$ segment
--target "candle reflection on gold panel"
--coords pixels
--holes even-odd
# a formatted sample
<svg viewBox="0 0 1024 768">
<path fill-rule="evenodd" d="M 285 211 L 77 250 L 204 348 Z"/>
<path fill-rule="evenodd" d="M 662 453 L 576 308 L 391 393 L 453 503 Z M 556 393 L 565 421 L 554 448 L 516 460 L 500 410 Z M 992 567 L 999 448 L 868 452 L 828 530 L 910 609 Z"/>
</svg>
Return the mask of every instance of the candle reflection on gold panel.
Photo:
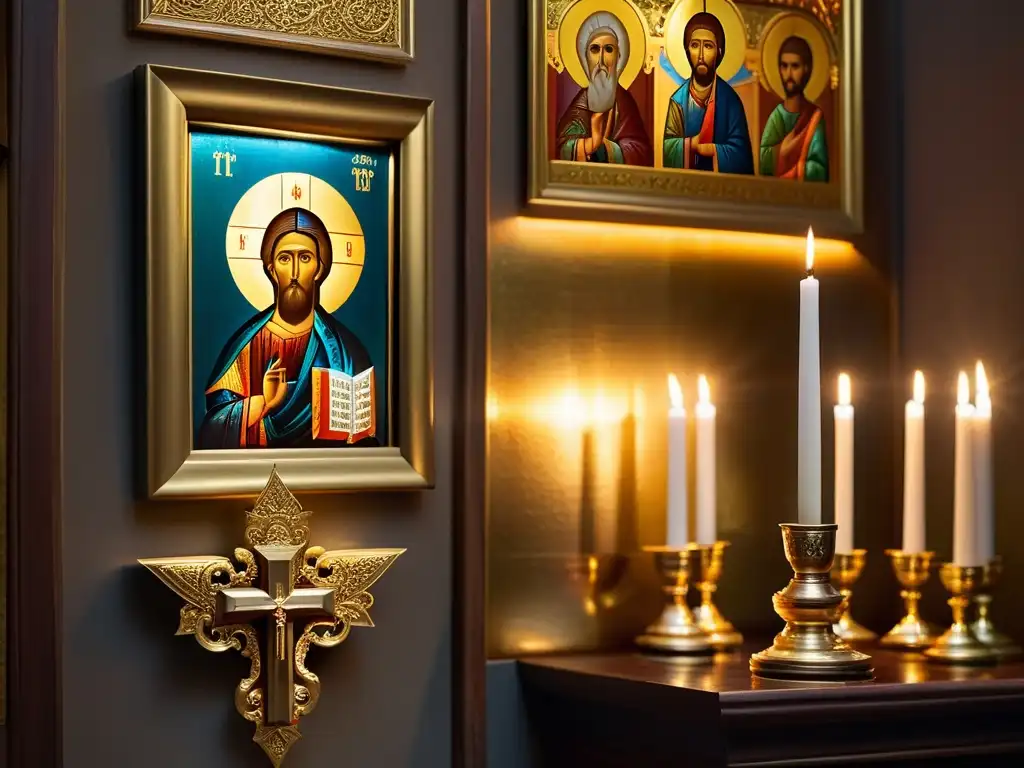
<svg viewBox="0 0 1024 768">
<path fill-rule="evenodd" d="M 491 656 L 626 646 L 660 608 L 659 582 L 651 562 L 638 552 L 642 545 L 665 543 L 667 412 L 666 373 L 676 371 L 693 402 L 698 372 L 713 378 L 718 415 L 718 535 L 733 542 L 719 594 L 732 619 L 746 631 L 777 631 L 769 595 L 790 576 L 777 545 L 777 523 L 795 516 L 797 284 L 803 272 L 804 238 L 728 235 L 663 228 L 514 219 L 493 225 L 490 267 L 488 630 Z M 890 404 L 877 390 L 889 384 L 890 291 L 873 268 L 848 245 L 819 240 L 817 273 L 822 281 L 823 373 L 840 364 L 864 377 L 864 417 L 857 424 L 867 446 L 877 442 L 876 461 L 888 462 Z M 628 568 L 612 572 L 602 599 L 594 600 L 582 557 L 613 552 L 629 556 Z M 867 460 L 857 465 L 867 482 L 858 486 L 858 498 L 881 509 L 889 500 L 889 473 L 875 471 Z M 888 524 L 877 515 L 864 524 Z"/>
</svg>

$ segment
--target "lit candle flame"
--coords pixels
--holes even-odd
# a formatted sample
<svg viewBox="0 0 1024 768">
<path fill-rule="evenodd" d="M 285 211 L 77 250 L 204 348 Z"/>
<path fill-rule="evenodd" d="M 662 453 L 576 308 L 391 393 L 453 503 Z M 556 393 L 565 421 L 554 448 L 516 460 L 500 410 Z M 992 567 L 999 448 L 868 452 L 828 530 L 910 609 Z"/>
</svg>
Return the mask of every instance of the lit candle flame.
<svg viewBox="0 0 1024 768">
<path fill-rule="evenodd" d="M 705 375 L 701 374 L 698 379 L 698 399 L 700 404 L 707 405 L 711 404 L 709 383 Z"/>
<path fill-rule="evenodd" d="M 670 373 L 668 376 L 668 382 L 671 406 L 673 411 L 678 412 L 682 412 L 684 408 L 684 401 L 682 389 L 678 379 L 675 374 Z"/>
<path fill-rule="evenodd" d="M 815 257 L 815 243 L 813 229 L 809 227 L 808 231 L 806 249 L 806 268 L 809 275 L 813 272 Z"/>
<path fill-rule="evenodd" d="M 976 400 L 979 404 L 988 402 L 990 398 L 989 389 L 989 384 L 985 370 L 982 361 L 976 362 Z"/>
<path fill-rule="evenodd" d="M 962 371 L 959 374 L 958 378 L 957 401 L 959 406 L 970 406 L 970 389 L 969 380 L 966 372 Z"/>
<path fill-rule="evenodd" d="M 838 404 L 842 406 L 849 406 L 852 402 L 851 380 L 848 374 L 844 373 L 840 373 L 838 377 Z"/>
<path fill-rule="evenodd" d="M 919 370 L 915 372 L 913 382 L 913 399 L 916 403 L 924 405 L 925 400 L 925 381 L 923 373 Z"/>
</svg>

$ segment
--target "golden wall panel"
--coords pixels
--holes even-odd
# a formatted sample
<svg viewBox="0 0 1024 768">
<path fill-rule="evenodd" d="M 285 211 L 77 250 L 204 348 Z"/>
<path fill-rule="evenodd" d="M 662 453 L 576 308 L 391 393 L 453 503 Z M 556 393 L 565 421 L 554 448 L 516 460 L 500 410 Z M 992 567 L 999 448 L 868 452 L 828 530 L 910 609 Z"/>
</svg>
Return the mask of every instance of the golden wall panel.
<svg viewBox="0 0 1024 768">
<path fill-rule="evenodd" d="M 665 527 L 667 372 L 679 374 L 692 406 L 698 373 L 708 374 L 718 412 L 718 535 L 733 542 L 720 592 L 722 609 L 746 632 L 770 634 L 778 625 L 769 597 L 788 577 L 776 523 L 795 518 L 798 284 L 802 276 L 803 246 L 801 239 L 621 225 L 602 225 L 515 218 L 493 223 L 491 249 L 489 428 L 489 647 L 492 656 L 616 647 L 628 642 L 658 612 L 660 600 L 652 564 L 638 552 L 641 545 L 664 543 Z M 846 243 L 818 243 L 822 309 L 823 413 L 830 416 L 836 373 L 845 369 L 853 375 L 857 412 L 857 541 L 890 543 L 892 463 L 889 287 L 873 267 Z M 831 510 L 831 420 L 824 425 L 826 510 Z M 604 554 L 596 588 L 585 557 L 596 552 Z M 629 560 L 616 565 L 613 553 Z"/>
</svg>

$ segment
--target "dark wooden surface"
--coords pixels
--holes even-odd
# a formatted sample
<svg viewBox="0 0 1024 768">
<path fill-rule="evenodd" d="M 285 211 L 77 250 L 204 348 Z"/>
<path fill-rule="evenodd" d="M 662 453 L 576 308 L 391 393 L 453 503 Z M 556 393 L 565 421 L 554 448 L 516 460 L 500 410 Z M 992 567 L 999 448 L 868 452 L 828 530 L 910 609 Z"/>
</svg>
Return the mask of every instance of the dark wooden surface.
<svg viewBox="0 0 1024 768">
<path fill-rule="evenodd" d="M 519 672 L 531 727 L 542 765 L 635 766 L 702 766 L 897 765 L 925 761 L 930 765 L 1002 765 L 1008 758 L 1024 756 L 1024 663 L 1014 663 L 986 669 L 956 668 L 931 665 L 919 656 L 872 649 L 876 674 L 875 682 L 850 684 L 798 684 L 752 678 L 748 669 L 749 654 L 765 646 L 760 642 L 703 667 L 639 655 L 569 656 L 520 661 Z"/>
<path fill-rule="evenodd" d="M 63 0 L 15 0 L 11 3 L 10 174 L 10 321 L 8 430 L 9 446 L 8 527 L 8 765 L 12 768 L 59 768 L 62 764 L 61 643 L 61 445 L 60 374 L 64 211 L 63 168 Z"/>
<path fill-rule="evenodd" d="M 463 228 L 459 296 L 461 304 L 458 320 L 459 345 L 457 367 L 460 377 L 459 404 L 455 412 L 456 455 L 453 464 L 455 477 L 454 554 L 455 597 L 454 634 L 453 756 L 455 765 L 473 768 L 486 763 L 486 598 L 485 591 L 486 440 L 487 337 L 489 190 L 488 134 L 489 122 L 489 0 L 466 0 L 464 65 L 466 103 L 463 124 Z"/>
</svg>

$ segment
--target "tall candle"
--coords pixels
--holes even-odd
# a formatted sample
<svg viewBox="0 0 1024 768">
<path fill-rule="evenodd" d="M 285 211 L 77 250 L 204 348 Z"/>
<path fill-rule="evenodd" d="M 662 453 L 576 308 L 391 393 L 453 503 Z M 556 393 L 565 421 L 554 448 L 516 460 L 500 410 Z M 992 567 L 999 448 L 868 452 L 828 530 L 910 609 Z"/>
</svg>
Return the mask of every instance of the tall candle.
<svg viewBox="0 0 1024 768">
<path fill-rule="evenodd" d="M 955 428 L 954 523 L 953 561 L 956 565 L 966 567 L 983 565 L 979 550 L 974 503 L 973 452 L 971 444 L 975 409 L 970 403 L 969 381 L 966 372 L 959 373 Z"/>
<path fill-rule="evenodd" d="M 701 545 L 712 545 L 717 541 L 716 518 L 716 408 L 711 402 L 709 385 L 706 377 L 702 374 L 698 380 L 698 401 L 695 411 L 696 425 L 696 542 Z"/>
<path fill-rule="evenodd" d="M 975 501 L 979 555 L 982 563 L 989 563 L 995 554 L 994 501 L 993 492 L 992 443 L 991 427 L 992 417 L 992 405 L 989 392 L 989 385 L 983 364 L 979 361 L 976 365 L 975 415 L 972 439 L 972 446 L 974 454 L 974 465 Z"/>
<path fill-rule="evenodd" d="M 675 374 L 669 374 L 668 380 L 671 406 L 669 414 L 668 461 L 667 545 L 671 547 L 684 548 L 689 544 L 687 500 L 686 423 L 687 419 L 681 386 Z"/>
<path fill-rule="evenodd" d="M 926 551 L 925 534 L 925 467 L 924 420 L 925 380 L 921 370 L 914 373 L 913 398 L 905 405 L 903 535 L 902 550 L 909 554 L 918 554 Z"/>
<path fill-rule="evenodd" d="M 821 524 L 821 404 L 820 375 L 819 310 L 819 291 L 818 282 L 813 274 L 814 258 L 814 241 L 813 230 L 808 230 L 806 253 L 807 276 L 800 285 L 799 368 L 798 417 L 798 519 L 800 524 Z"/>
<path fill-rule="evenodd" d="M 835 521 L 838 525 L 836 551 L 842 554 L 852 553 L 854 549 L 853 537 L 854 517 L 854 409 L 852 405 L 852 398 L 850 377 L 842 372 L 838 378 L 838 404 L 834 406 L 835 442 Z"/>
</svg>

